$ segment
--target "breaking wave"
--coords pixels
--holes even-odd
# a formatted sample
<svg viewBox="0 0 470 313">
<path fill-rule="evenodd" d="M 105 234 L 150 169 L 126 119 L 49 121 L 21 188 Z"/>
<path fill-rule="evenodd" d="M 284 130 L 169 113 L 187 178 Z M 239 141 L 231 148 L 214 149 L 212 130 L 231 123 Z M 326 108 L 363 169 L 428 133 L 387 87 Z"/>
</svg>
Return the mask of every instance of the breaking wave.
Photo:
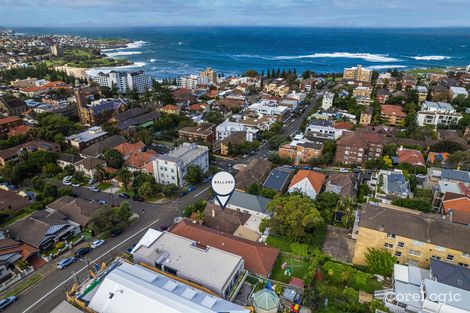
<svg viewBox="0 0 470 313">
<path fill-rule="evenodd" d="M 417 60 L 432 61 L 436 61 L 449 59 L 452 58 L 448 56 L 434 55 L 431 55 L 427 56 L 413 56 L 410 58 Z"/>
</svg>

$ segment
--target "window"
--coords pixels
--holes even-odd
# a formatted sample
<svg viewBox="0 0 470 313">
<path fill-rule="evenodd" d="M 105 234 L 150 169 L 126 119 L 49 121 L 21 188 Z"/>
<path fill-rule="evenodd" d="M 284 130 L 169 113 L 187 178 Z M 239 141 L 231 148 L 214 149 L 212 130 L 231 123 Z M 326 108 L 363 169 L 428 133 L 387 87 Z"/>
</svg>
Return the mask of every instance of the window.
<svg viewBox="0 0 470 313">
<path fill-rule="evenodd" d="M 402 256 L 402 252 L 398 251 L 396 251 L 395 254 L 396 257 L 401 257 Z"/>
<path fill-rule="evenodd" d="M 469 266 L 469 265 L 465 263 L 459 262 L 458 265 L 463 267 L 468 268 Z"/>
<path fill-rule="evenodd" d="M 388 238 L 392 239 L 396 238 L 396 235 L 391 233 L 388 233 L 387 236 Z"/>
<path fill-rule="evenodd" d="M 417 250 L 410 249 L 408 252 L 410 256 L 411 255 L 419 257 L 421 256 L 421 251 L 417 251 Z"/>
<path fill-rule="evenodd" d="M 424 245 L 424 243 L 420 241 L 414 240 L 412 241 L 413 245 L 414 245 L 419 247 Z"/>
<path fill-rule="evenodd" d="M 431 257 L 431 258 L 439 260 L 441 260 L 441 257 L 439 256 L 434 255 L 432 256 Z"/>
<path fill-rule="evenodd" d="M 393 244 L 387 243 L 385 243 L 384 246 L 386 248 L 392 249 L 393 248 Z"/>
<path fill-rule="evenodd" d="M 405 246 L 404 242 L 398 242 L 397 246 L 401 248 L 403 248 Z"/>
<path fill-rule="evenodd" d="M 455 260 L 454 259 L 454 256 L 449 254 L 448 256 L 447 254 L 446 260 L 451 261 Z"/>
<path fill-rule="evenodd" d="M 470 258 L 470 253 L 463 252 L 462 255 L 462 256 L 466 258 Z"/>
</svg>

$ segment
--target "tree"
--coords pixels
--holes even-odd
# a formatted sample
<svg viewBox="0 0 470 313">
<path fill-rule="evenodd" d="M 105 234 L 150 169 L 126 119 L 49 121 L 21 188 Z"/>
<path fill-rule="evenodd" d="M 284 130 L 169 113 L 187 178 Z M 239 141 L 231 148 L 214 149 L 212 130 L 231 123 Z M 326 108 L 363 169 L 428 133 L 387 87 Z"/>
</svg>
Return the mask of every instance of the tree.
<svg viewBox="0 0 470 313">
<path fill-rule="evenodd" d="M 225 120 L 225 118 L 224 114 L 219 111 L 210 111 L 206 113 L 205 114 L 205 120 L 206 120 L 210 123 L 216 124 L 217 125 L 221 123 Z"/>
<path fill-rule="evenodd" d="M 259 76 L 259 73 L 255 70 L 248 70 L 241 76 L 248 77 L 255 77 Z"/>
<path fill-rule="evenodd" d="M 177 186 L 174 184 L 169 184 L 164 186 L 162 191 L 165 196 L 171 196 L 175 195 L 178 190 L 178 186 Z"/>
<path fill-rule="evenodd" d="M 383 157 L 383 161 L 385 165 L 387 168 L 391 168 L 393 167 L 393 163 L 391 158 L 389 157 L 391 156 L 386 155 Z"/>
<path fill-rule="evenodd" d="M 330 220 L 334 210 L 336 207 L 340 198 L 338 194 L 331 192 L 323 192 L 318 195 L 315 201 L 316 201 L 316 206 L 321 213 L 324 219 L 326 220 Z"/>
<path fill-rule="evenodd" d="M 435 152 L 441 152 L 453 153 L 460 150 L 460 151 L 464 151 L 465 149 L 461 144 L 453 141 L 447 140 L 443 140 L 435 144 L 430 147 L 430 151 Z"/>
<path fill-rule="evenodd" d="M 268 221 L 273 233 L 289 237 L 292 241 L 304 241 L 308 239 L 309 234 L 313 233 L 315 229 L 324 223 L 324 221 L 314 202 L 310 198 L 296 194 L 288 194 L 290 195 L 276 196 L 268 205 L 268 210 L 274 213 L 272 219 Z"/>
<path fill-rule="evenodd" d="M 103 154 L 103 156 L 108 166 L 117 169 L 121 168 L 123 163 L 123 158 L 119 151 L 118 151 L 114 149 L 106 149 Z"/>
<path fill-rule="evenodd" d="M 283 144 L 289 141 L 290 139 L 290 137 L 286 135 L 275 135 L 268 139 L 268 143 L 272 149 L 277 149 Z"/>
<path fill-rule="evenodd" d="M 259 195 L 261 191 L 262 188 L 257 184 L 255 183 L 251 183 L 248 187 L 247 189 L 248 193 L 255 195 Z"/>
<path fill-rule="evenodd" d="M 68 186 L 64 186 L 66 187 L 59 188 L 58 191 L 58 196 L 62 197 L 67 195 L 71 195 L 73 194 L 73 190 L 72 187 Z"/>
<path fill-rule="evenodd" d="M 44 187 L 45 182 L 43 178 L 40 176 L 34 176 L 31 181 L 32 185 L 35 190 L 42 191 Z"/>
<path fill-rule="evenodd" d="M 121 168 L 117 173 L 117 175 L 121 180 L 123 184 L 126 191 L 127 193 L 128 189 L 128 185 L 130 181 L 131 177 L 131 172 L 125 168 Z"/>
<path fill-rule="evenodd" d="M 455 168 L 461 170 L 470 170 L 470 151 L 457 151 L 448 157 L 447 162 L 447 164 L 453 168 Z"/>
<path fill-rule="evenodd" d="M 58 194 L 58 191 L 57 186 L 49 183 L 46 183 L 43 188 L 42 195 L 42 197 L 43 199 L 48 198 L 56 198 Z"/>
<path fill-rule="evenodd" d="M 313 77 L 314 73 L 313 72 L 309 70 L 305 70 L 302 74 L 302 79 L 308 79 L 312 77 Z"/>
<path fill-rule="evenodd" d="M 97 164 L 95 170 L 95 177 L 98 182 L 100 182 L 108 178 L 109 175 L 108 174 L 102 164 Z"/>
<path fill-rule="evenodd" d="M 42 166 L 42 173 L 45 175 L 51 176 L 57 174 L 60 170 L 60 169 L 56 163 L 46 163 L 46 164 Z"/>
<path fill-rule="evenodd" d="M 150 197 L 154 195 L 155 193 L 154 188 L 152 188 L 152 186 L 150 182 L 146 181 L 147 182 L 143 182 L 138 189 L 138 194 L 144 197 Z"/>
<path fill-rule="evenodd" d="M 366 253 L 365 256 L 367 263 L 367 268 L 369 272 L 385 276 L 390 276 L 393 272 L 394 265 L 397 261 L 395 256 L 394 256 L 384 248 L 381 249 L 369 248 Z"/>
<path fill-rule="evenodd" d="M 204 178 L 204 174 L 199 166 L 195 165 L 191 165 L 187 167 L 187 172 L 184 178 L 185 180 L 186 181 L 191 184 L 197 184 L 201 182 Z"/>
<path fill-rule="evenodd" d="M 132 215 L 132 209 L 130 205 L 127 201 L 122 201 L 119 206 L 116 208 L 114 210 L 115 215 L 119 221 L 127 221 Z"/>
</svg>

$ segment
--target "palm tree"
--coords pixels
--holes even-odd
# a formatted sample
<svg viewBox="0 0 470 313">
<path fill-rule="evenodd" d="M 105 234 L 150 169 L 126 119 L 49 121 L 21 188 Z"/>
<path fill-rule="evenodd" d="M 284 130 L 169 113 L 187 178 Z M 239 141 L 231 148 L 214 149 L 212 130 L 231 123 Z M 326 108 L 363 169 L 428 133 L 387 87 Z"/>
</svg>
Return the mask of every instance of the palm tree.
<svg viewBox="0 0 470 313">
<path fill-rule="evenodd" d="M 126 192 L 128 191 L 128 184 L 131 178 L 132 173 L 128 170 L 126 168 L 122 168 L 117 172 L 117 176 L 122 180 L 122 182 L 124 185 Z"/>
<path fill-rule="evenodd" d="M 348 195 L 349 196 L 342 197 L 338 203 L 338 205 L 345 213 L 346 211 L 346 225 L 348 225 L 349 220 L 350 216 L 351 218 L 352 212 L 356 206 L 355 200 L 350 196 Z"/>
<path fill-rule="evenodd" d="M 197 223 L 197 224 L 202 225 L 204 219 L 204 215 L 203 211 L 199 210 L 197 211 L 196 211 L 194 216 Z"/>
<path fill-rule="evenodd" d="M 95 174 L 96 180 L 100 182 L 106 178 L 107 174 L 107 173 L 104 168 L 102 164 L 97 164 L 95 170 L 96 170 Z"/>
</svg>

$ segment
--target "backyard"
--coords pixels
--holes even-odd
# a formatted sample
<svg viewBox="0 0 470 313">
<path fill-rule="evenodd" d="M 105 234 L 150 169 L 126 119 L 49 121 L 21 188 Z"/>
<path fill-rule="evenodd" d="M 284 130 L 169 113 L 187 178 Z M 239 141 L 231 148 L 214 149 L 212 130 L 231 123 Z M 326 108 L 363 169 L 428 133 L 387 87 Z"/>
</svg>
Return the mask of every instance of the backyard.
<svg viewBox="0 0 470 313">
<path fill-rule="evenodd" d="M 286 255 L 282 256 L 282 254 L 278 259 L 274 265 L 272 273 L 270 277 L 271 279 L 285 283 L 289 283 L 292 277 L 296 277 L 303 280 L 305 275 L 308 271 L 310 265 L 313 261 L 306 261 L 299 259 L 299 257 L 291 255 L 291 256 Z"/>
</svg>

